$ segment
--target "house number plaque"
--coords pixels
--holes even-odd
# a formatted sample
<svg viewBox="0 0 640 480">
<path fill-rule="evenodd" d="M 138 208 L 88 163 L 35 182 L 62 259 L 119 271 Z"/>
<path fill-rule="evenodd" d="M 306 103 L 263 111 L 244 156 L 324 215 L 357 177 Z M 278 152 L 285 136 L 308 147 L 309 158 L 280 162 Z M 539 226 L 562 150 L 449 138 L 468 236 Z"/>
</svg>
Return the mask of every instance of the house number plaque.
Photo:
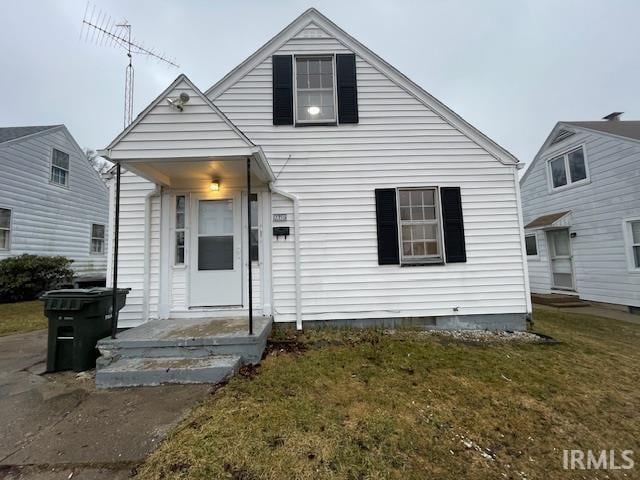
<svg viewBox="0 0 640 480">
<path fill-rule="evenodd" d="M 283 222 L 287 221 L 287 214 L 273 214 L 273 222 Z"/>
</svg>

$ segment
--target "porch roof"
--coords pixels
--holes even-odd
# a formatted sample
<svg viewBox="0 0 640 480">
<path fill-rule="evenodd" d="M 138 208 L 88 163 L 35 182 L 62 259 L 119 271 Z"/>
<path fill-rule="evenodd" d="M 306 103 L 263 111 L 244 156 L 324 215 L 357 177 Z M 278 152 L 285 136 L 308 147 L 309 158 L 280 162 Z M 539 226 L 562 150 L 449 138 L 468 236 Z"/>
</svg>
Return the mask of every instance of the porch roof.
<svg viewBox="0 0 640 480">
<path fill-rule="evenodd" d="M 181 74 L 126 128 L 103 150 L 99 151 L 100 155 L 124 166 L 144 178 L 163 185 L 172 186 L 175 179 L 200 179 L 206 176 L 233 176 L 235 169 L 234 164 L 245 166 L 247 157 L 251 160 L 253 174 L 257 180 L 264 182 L 274 181 L 275 177 L 261 148 L 256 145 L 183 74 Z"/>
<path fill-rule="evenodd" d="M 565 226 L 566 222 L 560 222 L 572 212 L 569 211 L 563 211 L 565 212 L 560 212 L 548 214 L 538 217 L 524 226 L 525 229 L 546 228 Z"/>
</svg>

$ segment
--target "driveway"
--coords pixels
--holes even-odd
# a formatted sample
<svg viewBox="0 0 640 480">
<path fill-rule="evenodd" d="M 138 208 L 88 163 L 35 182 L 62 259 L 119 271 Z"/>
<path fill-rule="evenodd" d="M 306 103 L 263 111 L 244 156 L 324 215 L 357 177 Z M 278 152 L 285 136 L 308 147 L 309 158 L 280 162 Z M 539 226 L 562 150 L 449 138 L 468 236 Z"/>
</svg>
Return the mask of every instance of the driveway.
<svg viewBox="0 0 640 480">
<path fill-rule="evenodd" d="M 132 469 L 150 453 L 175 424 L 212 390 L 210 386 L 168 386 L 100 391 L 95 389 L 92 372 L 77 374 L 70 372 L 44 374 L 46 351 L 46 331 L 0 337 L 0 479 L 108 479 L 128 478 Z"/>
</svg>

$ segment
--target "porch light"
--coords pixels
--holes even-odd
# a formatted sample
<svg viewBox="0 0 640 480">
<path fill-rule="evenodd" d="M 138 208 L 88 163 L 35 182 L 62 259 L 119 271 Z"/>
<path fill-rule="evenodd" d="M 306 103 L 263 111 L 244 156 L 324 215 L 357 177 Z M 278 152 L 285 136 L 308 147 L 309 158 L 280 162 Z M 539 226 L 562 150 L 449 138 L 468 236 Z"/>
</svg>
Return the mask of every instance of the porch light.
<svg viewBox="0 0 640 480">
<path fill-rule="evenodd" d="M 219 191 L 220 187 L 220 185 L 219 180 L 212 180 L 209 187 L 211 191 Z"/>
<path fill-rule="evenodd" d="M 308 113 L 311 115 L 318 115 L 320 112 L 320 108 L 316 106 L 312 106 L 308 108 Z"/>
</svg>

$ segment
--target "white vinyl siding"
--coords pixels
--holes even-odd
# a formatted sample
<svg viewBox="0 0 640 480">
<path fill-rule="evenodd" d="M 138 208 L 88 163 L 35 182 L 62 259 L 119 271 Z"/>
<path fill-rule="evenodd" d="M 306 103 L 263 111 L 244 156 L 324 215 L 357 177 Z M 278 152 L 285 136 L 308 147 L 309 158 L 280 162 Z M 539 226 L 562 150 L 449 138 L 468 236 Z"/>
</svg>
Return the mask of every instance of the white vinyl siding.
<svg viewBox="0 0 640 480">
<path fill-rule="evenodd" d="M 223 92 L 212 92 L 212 100 L 253 142 L 261 146 L 278 177 L 277 186 L 300 197 L 300 232 L 294 232 L 286 239 L 273 239 L 273 301 L 275 321 L 295 321 L 295 301 L 293 236 L 301 234 L 302 306 L 304 320 L 368 318 L 396 316 L 451 315 L 455 306 L 460 314 L 523 313 L 527 310 L 523 272 L 524 262 L 519 229 L 514 167 L 505 166 L 361 57 L 356 56 L 358 91 L 359 123 L 339 126 L 274 126 L 272 122 L 271 58 L 266 59 Z M 461 187 L 467 257 L 467 263 L 406 268 L 378 265 L 374 189 L 390 186 L 403 187 L 430 185 Z M 344 45 L 315 25 L 310 25 L 282 46 L 276 53 L 293 55 L 351 53 Z M 274 196 L 272 213 L 292 213 L 290 201 Z"/>
<path fill-rule="evenodd" d="M 576 134 L 548 148 L 543 152 L 526 173 L 521 184 L 524 224 L 528 223 L 542 215 L 570 210 L 570 232 L 575 234 L 571 241 L 576 290 L 582 299 L 625 305 L 640 306 L 640 275 L 629 272 L 629 255 L 624 233 L 624 220 L 636 218 L 640 209 L 640 177 L 632 174 L 640 163 L 640 145 L 636 142 L 598 133 L 579 130 Z M 543 159 L 555 157 L 578 146 L 583 146 L 588 165 L 590 183 L 574 188 L 549 193 L 547 164 Z M 537 293 L 549 293 L 551 286 L 548 246 L 544 235 L 539 235 L 538 249 L 540 262 L 529 262 L 531 290 Z"/>
<path fill-rule="evenodd" d="M 72 267 L 78 274 L 104 272 L 106 268 L 106 255 L 91 255 L 91 223 L 107 225 L 108 221 L 108 206 L 107 187 L 87 161 L 84 154 L 64 127 L 59 127 L 24 138 L 0 144 L 0 207 L 11 209 L 12 213 L 10 250 L 0 250 L 0 259 L 8 256 L 24 254 L 49 255 L 63 255 L 73 260 Z M 52 155 L 53 149 L 68 153 L 68 167 L 73 176 L 65 189 L 51 183 Z"/>
</svg>

